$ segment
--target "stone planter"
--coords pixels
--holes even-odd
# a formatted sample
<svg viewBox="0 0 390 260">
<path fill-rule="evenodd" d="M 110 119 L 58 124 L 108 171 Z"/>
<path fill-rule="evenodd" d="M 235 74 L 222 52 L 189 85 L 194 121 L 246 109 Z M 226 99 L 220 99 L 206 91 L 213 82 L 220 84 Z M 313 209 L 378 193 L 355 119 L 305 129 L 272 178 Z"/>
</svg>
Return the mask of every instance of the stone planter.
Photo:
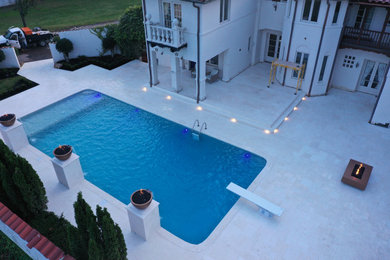
<svg viewBox="0 0 390 260">
<path fill-rule="evenodd" d="M 139 209 L 144 209 L 148 207 L 152 201 L 153 197 L 153 195 L 151 191 L 145 189 L 141 189 L 136 191 L 131 195 L 131 202 L 133 206 Z"/>
<path fill-rule="evenodd" d="M 0 117 L 0 123 L 4 126 L 8 127 L 13 125 L 15 122 L 16 118 L 15 114 L 5 114 Z"/>
<path fill-rule="evenodd" d="M 61 145 L 54 149 L 53 153 L 56 158 L 62 161 L 64 161 L 68 159 L 71 156 L 72 152 L 72 146 L 68 145 Z"/>
</svg>

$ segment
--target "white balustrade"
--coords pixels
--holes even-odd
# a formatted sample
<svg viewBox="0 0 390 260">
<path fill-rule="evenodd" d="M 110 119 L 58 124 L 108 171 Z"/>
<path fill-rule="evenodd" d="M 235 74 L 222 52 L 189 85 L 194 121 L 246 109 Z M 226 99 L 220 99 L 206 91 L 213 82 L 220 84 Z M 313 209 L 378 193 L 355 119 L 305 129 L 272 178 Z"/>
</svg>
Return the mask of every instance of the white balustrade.
<svg viewBox="0 0 390 260">
<path fill-rule="evenodd" d="M 176 18 L 172 22 L 172 28 L 165 27 L 158 24 L 153 24 L 150 20 L 151 16 L 149 15 L 146 22 L 145 22 L 147 33 L 146 33 L 148 41 L 156 43 L 175 48 L 179 48 L 186 44 L 184 37 L 184 28 L 179 27 L 179 23 Z"/>
</svg>

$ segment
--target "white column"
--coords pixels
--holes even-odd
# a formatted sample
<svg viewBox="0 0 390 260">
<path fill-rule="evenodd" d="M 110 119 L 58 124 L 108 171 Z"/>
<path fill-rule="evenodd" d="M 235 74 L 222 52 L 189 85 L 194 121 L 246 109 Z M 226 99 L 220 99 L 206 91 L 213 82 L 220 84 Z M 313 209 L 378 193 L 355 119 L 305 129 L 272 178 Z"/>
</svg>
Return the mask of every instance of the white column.
<svg viewBox="0 0 390 260">
<path fill-rule="evenodd" d="M 252 43 L 254 44 L 250 47 L 252 48 L 251 59 L 251 64 L 252 66 L 256 64 L 257 63 L 256 58 L 256 51 L 258 47 L 258 46 L 262 43 L 258 42 L 258 35 L 260 19 L 260 9 L 262 1 L 258 1 L 257 5 L 257 9 L 255 21 L 253 36 Z"/>
<path fill-rule="evenodd" d="M 23 127 L 23 124 L 17 120 L 16 120 L 14 124 L 12 126 L 6 127 L 0 124 L 0 131 L 3 137 L 5 144 L 14 152 L 15 152 L 29 144 L 26 134 Z"/>
<path fill-rule="evenodd" d="M 146 209 L 138 209 L 130 203 L 126 208 L 127 210 L 131 228 L 131 231 L 135 233 L 141 237 L 145 240 L 148 240 L 152 232 L 160 227 L 160 222 L 159 207 L 158 209 L 159 203 L 153 199 L 151 203 Z"/>
<path fill-rule="evenodd" d="M 79 156 L 73 153 L 69 159 L 62 161 L 54 157 L 51 160 L 56 173 L 58 179 L 60 183 L 67 187 L 69 189 L 76 186 L 84 181 L 84 177 L 83 173 L 79 159 Z"/>
<path fill-rule="evenodd" d="M 181 76 L 180 59 L 173 54 L 171 54 L 171 77 L 172 87 L 174 91 L 178 93 L 179 92 L 182 90 L 181 81 Z"/>
<path fill-rule="evenodd" d="M 152 80 L 152 85 L 156 85 L 159 84 L 158 75 L 158 69 L 157 58 L 157 54 L 150 46 L 150 57 Z"/>
<path fill-rule="evenodd" d="M 206 99 L 206 62 L 200 62 L 199 71 L 197 71 L 197 76 L 196 81 L 199 76 L 200 83 L 199 94 L 199 99 L 202 101 Z M 198 87 L 196 84 L 196 98 L 198 95 Z M 197 63 L 196 65 L 196 69 L 198 69 Z"/>
</svg>

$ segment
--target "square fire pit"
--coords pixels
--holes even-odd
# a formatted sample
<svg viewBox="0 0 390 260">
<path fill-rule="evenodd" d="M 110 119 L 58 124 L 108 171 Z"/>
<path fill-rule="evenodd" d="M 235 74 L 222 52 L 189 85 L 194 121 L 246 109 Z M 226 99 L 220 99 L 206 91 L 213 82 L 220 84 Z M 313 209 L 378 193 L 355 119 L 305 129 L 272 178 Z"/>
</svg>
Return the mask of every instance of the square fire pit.
<svg viewBox="0 0 390 260">
<path fill-rule="evenodd" d="M 359 189 L 364 191 L 366 187 L 373 168 L 372 166 L 350 159 L 344 174 L 341 180 L 344 183 Z"/>
</svg>

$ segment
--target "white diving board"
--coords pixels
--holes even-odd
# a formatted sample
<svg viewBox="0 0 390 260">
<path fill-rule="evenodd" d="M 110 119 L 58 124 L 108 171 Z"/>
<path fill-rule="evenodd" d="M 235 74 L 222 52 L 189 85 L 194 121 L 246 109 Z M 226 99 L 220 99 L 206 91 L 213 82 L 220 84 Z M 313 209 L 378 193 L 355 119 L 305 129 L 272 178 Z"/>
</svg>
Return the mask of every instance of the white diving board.
<svg viewBox="0 0 390 260">
<path fill-rule="evenodd" d="M 262 213 L 271 217 L 273 215 L 281 216 L 283 209 L 269 201 L 235 184 L 231 182 L 226 188 L 227 189 L 232 192 L 240 196 L 257 205 L 261 208 Z"/>
</svg>

